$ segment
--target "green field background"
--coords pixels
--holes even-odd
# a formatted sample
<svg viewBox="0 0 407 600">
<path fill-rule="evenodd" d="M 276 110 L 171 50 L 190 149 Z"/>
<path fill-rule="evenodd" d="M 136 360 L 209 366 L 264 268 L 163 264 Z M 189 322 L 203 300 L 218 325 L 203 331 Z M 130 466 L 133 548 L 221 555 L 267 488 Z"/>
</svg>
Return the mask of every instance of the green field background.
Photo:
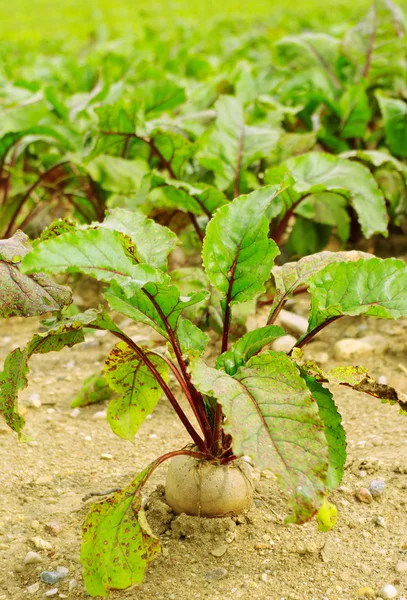
<svg viewBox="0 0 407 600">
<path fill-rule="evenodd" d="M 85 40 L 92 34 L 104 34 L 110 37 L 119 37 L 138 34 L 145 24 L 156 24 L 164 29 L 171 28 L 178 22 L 187 22 L 196 27 L 204 26 L 206 22 L 227 17 L 235 17 L 240 19 L 262 21 L 277 32 L 295 31 L 310 27 L 321 30 L 330 28 L 340 32 L 342 28 L 357 20 L 366 10 L 370 4 L 368 0 L 339 0 L 335 2 L 323 2 L 316 0 L 288 0 L 284 1 L 270 0 L 177 0 L 154 0 L 147 2 L 124 0 L 14 0 L 10 1 L 0 0 L 1 15 L 0 24 L 0 38 L 4 41 L 19 41 L 27 43 L 45 42 L 57 39 Z M 405 9 L 407 5 L 407 0 L 398 3 Z"/>
</svg>

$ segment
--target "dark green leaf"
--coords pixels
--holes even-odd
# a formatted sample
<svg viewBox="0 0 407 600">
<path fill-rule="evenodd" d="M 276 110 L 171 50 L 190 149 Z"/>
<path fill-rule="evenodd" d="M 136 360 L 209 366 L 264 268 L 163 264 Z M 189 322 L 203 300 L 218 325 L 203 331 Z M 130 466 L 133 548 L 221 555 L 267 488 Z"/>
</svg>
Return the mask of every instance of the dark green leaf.
<svg viewBox="0 0 407 600">
<path fill-rule="evenodd" d="M 328 489 L 332 491 L 340 485 L 343 477 L 346 458 L 346 438 L 344 430 L 342 426 L 342 419 L 333 399 L 332 393 L 321 385 L 316 379 L 304 373 L 303 377 L 311 393 L 313 399 L 318 403 L 319 415 L 324 424 L 324 430 L 328 445 L 328 456 L 329 460 L 327 478 L 328 476 Z"/>
<path fill-rule="evenodd" d="M 383 118 L 386 137 L 386 141 L 392 153 L 401 158 L 407 158 L 407 104 L 403 100 L 386 97 L 380 94 L 376 94 Z"/>
</svg>

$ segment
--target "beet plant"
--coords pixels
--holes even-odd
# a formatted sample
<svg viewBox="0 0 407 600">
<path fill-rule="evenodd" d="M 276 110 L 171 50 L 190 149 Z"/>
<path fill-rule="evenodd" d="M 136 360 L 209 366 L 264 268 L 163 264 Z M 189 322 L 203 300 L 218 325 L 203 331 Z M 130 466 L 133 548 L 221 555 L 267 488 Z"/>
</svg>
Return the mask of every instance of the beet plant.
<svg viewBox="0 0 407 600">
<path fill-rule="evenodd" d="M 317 515 L 320 530 L 330 530 L 336 519 L 336 510 L 328 501 L 328 494 L 341 483 L 346 455 L 345 433 L 328 384 L 341 384 L 399 406 L 404 413 L 407 409 L 406 398 L 392 388 L 374 381 L 363 367 L 339 367 L 325 372 L 304 357 L 302 348 L 325 327 L 342 317 L 360 315 L 395 319 L 407 315 L 407 267 L 401 260 L 379 258 L 357 252 L 319 253 L 279 267 L 274 264 L 280 250 L 269 236 L 269 221 L 265 215 L 278 200 L 279 186 L 269 185 L 220 207 L 207 225 L 202 254 L 203 269 L 197 271 L 200 288 L 181 295 L 182 277 L 167 272 L 167 257 L 179 242 L 173 232 L 138 213 L 115 208 L 102 223 L 83 225 L 61 222 L 48 229 L 31 250 L 21 233 L 0 244 L 1 268 L 11 276 L 2 278 L 2 316 L 41 314 L 45 308 L 27 310 L 27 302 L 35 306 L 44 301 L 26 286 L 42 284 L 57 304 L 46 307 L 58 311 L 71 300 L 68 292 L 52 288 L 51 282 L 39 273 L 83 273 L 105 283 L 104 295 L 112 310 L 151 327 L 167 341 L 167 351 L 160 352 L 142 347 L 124 332 L 102 308 L 58 319 L 47 332 L 35 335 L 25 348 L 14 350 L 6 359 L 0 378 L 0 409 L 7 423 L 22 437 L 24 421 L 18 412 L 17 393 L 27 385 L 28 361 L 32 354 L 50 352 L 82 342 L 85 328 L 109 331 L 118 340 L 105 361 L 104 377 L 116 395 L 109 402 L 107 418 L 115 434 L 130 442 L 163 393 L 189 433 L 190 444 L 156 458 L 123 489 L 91 507 L 84 523 L 81 555 L 86 589 L 93 596 L 104 596 L 112 589 L 122 589 L 142 582 L 147 563 L 159 552 L 159 540 L 151 533 L 142 504 L 141 490 L 153 471 L 166 460 L 170 460 L 166 483 L 166 500 L 175 512 L 208 517 L 239 513 L 250 505 L 252 494 L 251 470 L 241 458 L 248 455 L 256 468 L 273 470 L 291 511 L 286 521 L 301 524 Z M 306 287 L 312 299 L 308 329 L 288 353 L 271 351 L 268 345 L 286 332 L 275 323 L 282 307 L 297 289 Z M 232 318 L 239 306 L 258 297 L 271 277 L 276 289 L 268 323 L 231 341 Z M 223 325 L 217 358 L 210 360 L 205 353 L 211 338 L 194 323 L 217 302 Z M 187 411 L 177 399 L 181 391 L 190 407 Z"/>
</svg>

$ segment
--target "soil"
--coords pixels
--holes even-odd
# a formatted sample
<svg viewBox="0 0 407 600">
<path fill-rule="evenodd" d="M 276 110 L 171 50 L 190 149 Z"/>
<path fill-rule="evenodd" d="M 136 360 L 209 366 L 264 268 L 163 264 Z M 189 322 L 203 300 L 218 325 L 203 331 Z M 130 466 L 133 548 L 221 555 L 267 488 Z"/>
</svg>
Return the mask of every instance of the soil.
<svg viewBox="0 0 407 600">
<path fill-rule="evenodd" d="M 394 569 L 397 561 L 407 561 L 407 421 L 396 408 L 349 389 L 339 387 L 333 390 L 343 418 L 348 440 L 348 457 L 343 485 L 329 498 L 338 506 L 339 517 L 337 527 L 329 533 L 318 532 L 315 520 L 301 527 L 282 523 L 287 513 L 286 503 L 271 472 L 252 471 L 255 482 L 255 505 L 240 518 L 208 519 L 172 515 L 163 503 L 162 486 L 165 479 L 165 465 L 153 475 L 145 490 L 149 497 L 147 515 L 153 528 L 161 534 L 162 552 L 149 567 L 142 587 L 110 594 L 112 599 L 163 600 L 233 599 L 306 600 L 348 600 L 363 596 L 360 588 L 372 588 L 364 592 L 367 598 L 373 598 L 384 584 L 393 584 L 402 596 L 407 594 L 407 572 L 399 573 Z M 104 406 L 99 404 L 80 409 L 80 414 L 74 419 L 70 403 L 84 379 L 101 366 L 114 341 L 107 336 L 87 335 L 85 343 L 71 349 L 32 358 L 29 387 L 20 394 L 20 406 L 25 415 L 30 442 L 20 443 L 6 426 L 0 425 L 1 485 L 0 512 L 0 600 L 40 599 L 52 587 L 39 581 L 39 572 L 63 566 L 69 569 L 69 575 L 59 584 L 56 598 L 83 599 L 88 597 L 84 589 L 79 558 L 81 524 L 92 499 L 83 501 L 87 494 L 124 486 L 157 455 L 176 449 L 189 442 L 187 435 L 164 398 L 137 433 L 134 445 L 115 437 L 105 420 L 91 418 Z M 330 366 L 339 364 L 330 355 L 334 342 L 347 337 L 360 337 L 373 334 L 383 336 L 384 344 L 377 343 L 377 353 L 367 354 L 349 362 L 366 366 L 374 377 L 386 377 L 388 383 L 407 393 L 407 322 L 357 318 L 341 320 L 311 343 L 306 354 Z M 0 362 L 15 346 L 22 346 L 39 327 L 38 320 L 17 318 L 2 322 L 0 330 Z M 386 487 L 383 495 L 369 504 L 359 501 L 354 492 L 375 479 L 383 479 Z M 161 344 L 142 327 L 130 325 L 125 330 L 152 344 Z M 39 552 L 43 559 L 41 564 L 24 566 L 24 557 L 29 550 Z M 292 309 L 304 315 L 307 302 L 299 296 Z M 37 537 L 49 544 L 47 548 L 38 550 L 32 540 Z M 31 407 L 33 394 L 38 394 L 42 404 L 39 408 Z M 40 582 L 39 590 L 29 594 L 27 587 Z"/>
</svg>

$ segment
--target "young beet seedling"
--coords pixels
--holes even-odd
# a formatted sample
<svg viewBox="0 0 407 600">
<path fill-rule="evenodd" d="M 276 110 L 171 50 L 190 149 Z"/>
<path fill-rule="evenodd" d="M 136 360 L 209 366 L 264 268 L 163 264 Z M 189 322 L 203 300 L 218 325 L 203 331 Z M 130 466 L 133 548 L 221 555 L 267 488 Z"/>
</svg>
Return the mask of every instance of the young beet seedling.
<svg viewBox="0 0 407 600">
<path fill-rule="evenodd" d="M 61 222 L 48 229 L 31 251 L 20 235 L 1 243 L 0 252 L 4 271 L 13 274 L 0 291 L 9 308 L 5 315 L 24 314 L 18 291 L 33 282 L 39 270 L 49 273 L 80 272 L 107 283 L 104 294 L 111 308 L 135 321 L 150 325 L 168 341 L 168 354 L 140 347 L 117 326 L 104 310 L 92 310 L 58 321 L 46 334 L 36 335 L 23 350 L 17 349 L 7 357 L 0 379 L 0 408 L 8 424 L 20 434 L 24 423 L 17 410 L 17 392 L 27 385 L 28 359 L 33 353 L 44 353 L 82 342 L 84 328 L 108 330 L 120 340 L 107 357 L 103 374 L 116 395 L 109 403 L 108 420 L 115 434 L 132 441 L 137 430 L 164 392 L 191 437 L 191 445 L 157 458 L 124 489 L 92 507 L 83 524 L 82 558 L 86 588 L 91 595 L 105 596 L 110 589 L 122 589 L 141 582 L 148 562 L 159 552 L 159 542 L 150 531 L 142 506 L 141 491 L 152 472 L 167 459 L 171 459 L 166 482 L 166 500 L 175 512 L 209 516 L 238 513 L 250 504 L 252 489 L 250 474 L 239 458 L 248 454 L 259 469 L 272 469 L 288 499 L 291 513 L 287 521 L 301 524 L 318 513 L 320 528 L 327 530 L 336 522 L 335 510 L 326 497 L 341 482 L 345 459 L 345 436 L 332 395 L 322 383 L 339 383 L 407 408 L 405 397 L 391 388 L 375 383 L 363 368 L 346 367 L 323 372 L 314 364 L 304 360 L 301 348 L 328 324 L 345 315 L 366 315 L 396 319 L 407 314 L 407 266 L 396 258 L 383 260 L 354 252 L 322 253 L 277 268 L 273 265 L 279 249 L 269 237 L 269 222 L 263 214 L 275 200 L 279 187 L 270 185 L 220 207 L 207 226 L 203 247 L 203 267 L 210 285 L 184 296 L 166 271 L 167 256 L 179 241 L 172 232 L 139 214 L 117 209 L 109 213 L 103 223 L 79 227 Z M 312 301 L 308 329 L 289 354 L 267 350 L 266 346 L 286 332 L 274 323 L 282 306 L 297 288 L 307 286 Z M 233 312 L 237 304 L 247 302 L 262 293 L 271 272 L 275 282 L 276 292 L 268 325 L 247 333 L 230 346 L 229 341 Z M 190 320 L 194 306 L 201 315 L 218 296 L 224 321 L 221 350 L 215 364 L 210 365 L 203 357 L 209 337 Z M 194 415 L 193 422 L 184 412 L 167 380 L 171 373 L 185 394 Z M 39 300 L 29 294 L 24 295 L 25 302 Z M 54 309 L 70 302 L 66 295 Z"/>
</svg>

